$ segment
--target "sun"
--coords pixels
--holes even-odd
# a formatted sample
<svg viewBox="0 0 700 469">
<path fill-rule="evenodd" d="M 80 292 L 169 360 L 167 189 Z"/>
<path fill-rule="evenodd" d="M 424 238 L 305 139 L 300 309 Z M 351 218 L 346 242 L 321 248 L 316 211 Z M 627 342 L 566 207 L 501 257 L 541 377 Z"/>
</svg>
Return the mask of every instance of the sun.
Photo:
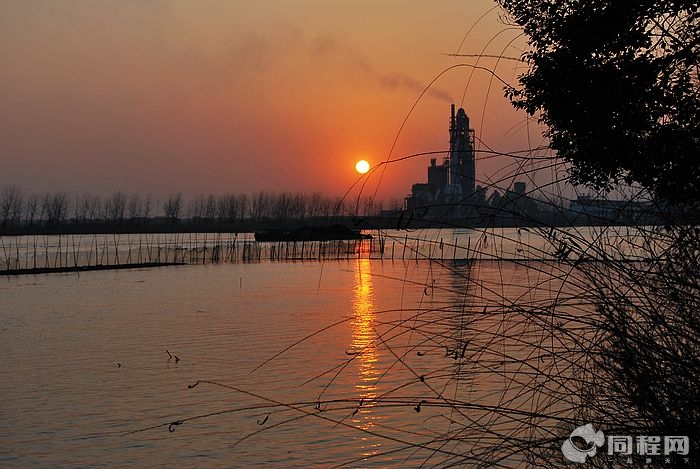
<svg viewBox="0 0 700 469">
<path fill-rule="evenodd" d="M 367 173 L 368 172 L 370 168 L 370 164 L 365 160 L 360 160 L 355 164 L 355 168 L 358 173 L 363 174 Z"/>
</svg>

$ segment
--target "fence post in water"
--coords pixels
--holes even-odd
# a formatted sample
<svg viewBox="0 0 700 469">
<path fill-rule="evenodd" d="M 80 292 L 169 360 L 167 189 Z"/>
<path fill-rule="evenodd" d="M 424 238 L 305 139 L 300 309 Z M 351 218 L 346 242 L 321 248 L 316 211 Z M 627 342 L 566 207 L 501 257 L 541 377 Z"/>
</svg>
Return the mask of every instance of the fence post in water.
<svg viewBox="0 0 700 469">
<path fill-rule="evenodd" d="M 18 265 L 20 269 L 21 267 L 21 263 L 20 244 L 22 237 L 17 236 L 17 241 L 16 254 L 18 261 Z M 28 264 L 28 239 L 27 241 L 27 246 L 24 250 L 25 256 L 25 268 L 27 268 Z"/>
<path fill-rule="evenodd" d="M 78 260 L 76 252 L 75 241 L 75 235 L 73 235 L 71 236 L 71 240 L 73 256 L 74 267 L 78 268 L 77 267 L 78 265 Z"/>
<path fill-rule="evenodd" d="M 96 234 L 93 234 L 93 239 L 95 254 L 95 260 L 97 266 L 99 253 L 98 252 L 98 243 Z M 91 244 L 90 254 L 88 262 L 89 266 L 91 264 L 92 250 L 92 246 Z"/>
<path fill-rule="evenodd" d="M 68 267 L 69 249 L 68 240 L 68 236 L 70 236 L 71 235 L 66 235 L 65 246 L 65 251 L 61 253 L 61 257 L 60 262 L 61 266 L 66 267 Z"/>
<path fill-rule="evenodd" d="M 48 235 L 44 235 L 44 267 L 47 268 L 49 267 L 49 261 L 48 242 Z"/>
<path fill-rule="evenodd" d="M 204 236 L 203 244 L 202 259 L 202 263 L 203 265 L 206 264 L 207 250 L 207 234 L 205 231 Z"/>
<path fill-rule="evenodd" d="M 126 262 L 127 264 L 131 262 L 132 250 L 132 242 L 131 235 L 127 233 L 128 253 Z"/>
<path fill-rule="evenodd" d="M 193 253 L 194 255 L 192 248 L 192 234 L 188 232 L 187 252 L 189 255 L 189 263 L 192 264 L 193 262 Z M 183 262 L 185 262 L 185 258 L 183 256 Z"/>
<path fill-rule="evenodd" d="M 61 236 L 59 233 L 58 238 L 58 244 L 56 253 L 54 257 L 54 268 L 57 267 L 59 256 L 61 244 Z"/>
</svg>

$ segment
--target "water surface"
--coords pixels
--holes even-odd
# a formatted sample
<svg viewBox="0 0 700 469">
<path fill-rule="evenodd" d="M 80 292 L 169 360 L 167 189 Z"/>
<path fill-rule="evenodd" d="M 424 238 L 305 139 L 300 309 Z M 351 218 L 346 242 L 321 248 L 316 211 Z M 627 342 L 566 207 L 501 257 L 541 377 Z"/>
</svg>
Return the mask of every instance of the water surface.
<svg viewBox="0 0 700 469">
<path fill-rule="evenodd" d="M 0 282 L 0 396 L 0 464 L 7 467 L 184 466 L 229 467 L 264 465 L 271 467 L 335 466 L 362 467 L 441 465 L 488 443 L 488 431 L 512 432 L 514 416 L 494 413 L 479 407 L 497 405 L 520 410 L 557 406 L 557 389 L 545 393 L 552 402 L 532 402 L 532 385 L 551 386 L 545 372 L 556 364 L 540 345 L 546 338 L 540 326 L 498 312 L 511 301 L 552 302 L 561 292 L 559 264 L 502 262 L 487 259 L 467 262 L 371 259 L 359 258 L 337 261 L 227 263 L 134 270 L 9 277 Z M 510 230 L 505 244 L 495 236 L 482 240 L 484 251 L 500 246 L 518 256 L 518 237 L 531 236 Z M 458 240 L 469 233 L 451 232 L 442 236 Z M 486 298 L 499 308 L 481 309 Z M 469 403 L 461 409 L 446 402 Z"/>
</svg>

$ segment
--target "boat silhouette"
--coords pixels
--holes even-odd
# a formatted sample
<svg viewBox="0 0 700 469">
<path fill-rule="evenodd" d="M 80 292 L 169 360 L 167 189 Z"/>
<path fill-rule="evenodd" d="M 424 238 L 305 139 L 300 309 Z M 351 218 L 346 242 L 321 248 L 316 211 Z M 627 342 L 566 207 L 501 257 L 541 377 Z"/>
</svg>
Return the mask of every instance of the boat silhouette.
<svg viewBox="0 0 700 469">
<path fill-rule="evenodd" d="M 363 233 L 359 230 L 354 230 L 342 225 L 332 225 L 328 226 L 306 226 L 294 229 L 273 229 L 257 232 L 255 232 L 255 240 L 261 242 L 296 241 L 318 241 L 341 240 L 355 240 L 372 239 L 372 235 Z"/>
</svg>

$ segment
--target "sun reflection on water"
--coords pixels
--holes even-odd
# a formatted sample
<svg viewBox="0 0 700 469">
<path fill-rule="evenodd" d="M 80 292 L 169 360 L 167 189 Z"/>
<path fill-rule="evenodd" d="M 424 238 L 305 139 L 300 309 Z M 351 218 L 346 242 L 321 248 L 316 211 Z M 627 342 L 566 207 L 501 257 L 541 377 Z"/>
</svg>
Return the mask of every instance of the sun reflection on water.
<svg viewBox="0 0 700 469">
<path fill-rule="evenodd" d="M 379 374 L 376 367 L 378 361 L 376 346 L 374 294 L 371 273 L 371 265 L 369 259 L 356 259 L 353 304 L 354 317 L 352 321 L 352 348 L 357 354 L 355 359 L 358 367 L 358 379 L 355 386 L 360 393 L 360 398 L 371 399 L 375 396 L 376 380 Z"/>
<path fill-rule="evenodd" d="M 354 316 L 351 322 L 352 328 L 352 338 L 351 349 L 355 354 L 353 358 L 357 371 L 357 376 L 354 385 L 363 403 L 353 417 L 353 421 L 360 429 L 369 430 L 373 428 L 381 417 L 373 412 L 372 400 L 377 397 L 377 382 L 381 374 L 378 365 L 379 356 L 377 350 L 375 322 L 376 316 L 370 259 L 358 258 L 355 265 L 353 305 Z M 363 443 L 363 448 L 367 456 L 376 453 L 381 445 L 378 441 L 371 441 L 364 435 L 357 436 Z"/>
</svg>

